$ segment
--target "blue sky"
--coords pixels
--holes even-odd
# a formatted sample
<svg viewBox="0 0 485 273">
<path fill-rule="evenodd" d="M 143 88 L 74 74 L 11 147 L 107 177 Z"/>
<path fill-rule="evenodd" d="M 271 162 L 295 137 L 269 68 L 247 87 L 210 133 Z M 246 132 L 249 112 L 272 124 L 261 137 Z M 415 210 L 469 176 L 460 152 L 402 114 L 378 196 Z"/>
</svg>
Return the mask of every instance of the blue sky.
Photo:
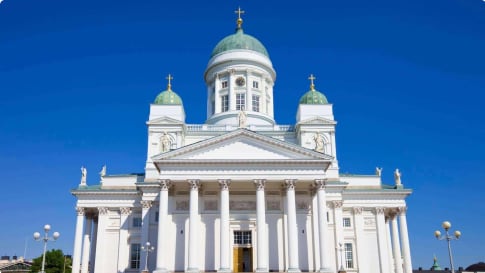
<svg viewBox="0 0 485 273">
<path fill-rule="evenodd" d="M 317 76 L 316 86 L 333 104 L 338 125 L 336 134 L 339 164 L 343 173 L 373 174 L 375 166 L 384 167 L 383 178 L 388 185 L 393 183 L 392 170 L 401 169 L 403 185 L 414 190 L 408 201 L 408 223 L 414 267 L 430 267 L 435 253 L 443 267 L 448 265 L 446 243 L 433 238 L 433 232 L 447 219 L 463 233 L 462 240 L 452 243 L 456 266 L 465 266 L 485 259 L 485 236 L 483 232 L 485 203 L 482 198 L 485 188 L 484 154 L 485 28 L 485 2 L 481 0 L 341 1 L 225 1 L 118 1 L 4 0 L 0 5 L 0 162 L 2 190 L 0 201 L 0 255 L 23 255 L 26 239 L 28 259 L 41 254 L 41 243 L 32 241 L 32 232 L 40 231 L 46 222 L 62 234 L 59 240 L 48 245 L 71 254 L 75 224 L 75 200 L 68 191 L 79 184 L 81 164 L 88 168 L 88 184 L 96 184 L 101 166 L 107 164 L 108 174 L 143 172 L 146 153 L 146 127 L 149 105 L 166 86 L 165 76 L 170 73 L 174 76 L 173 89 L 183 98 L 188 123 L 204 123 L 206 94 L 203 73 L 213 48 L 220 39 L 234 32 L 235 24 L 234 10 L 240 5 L 245 11 L 243 28 L 266 46 L 277 73 L 275 89 L 275 118 L 279 124 L 294 124 L 298 100 L 309 88 L 308 76 L 311 72 Z"/>
</svg>

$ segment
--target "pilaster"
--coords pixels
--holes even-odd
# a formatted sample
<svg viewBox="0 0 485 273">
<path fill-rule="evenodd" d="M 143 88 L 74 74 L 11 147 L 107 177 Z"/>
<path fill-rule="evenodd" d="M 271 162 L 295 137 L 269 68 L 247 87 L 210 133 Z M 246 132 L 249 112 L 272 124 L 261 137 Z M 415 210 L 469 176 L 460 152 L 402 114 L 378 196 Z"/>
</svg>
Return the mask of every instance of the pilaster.
<svg viewBox="0 0 485 273">
<path fill-rule="evenodd" d="M 74 242 L 73 256 L 72 265 L 72 272 L 78 272 L 80 271 L 81 259 L 82 239 L 83 240 L 82 236 L 84 220 L 85 210 L 83 207 L 76 207 L 77 216 L 76 221 L 76 226 Z"/>
</svg>

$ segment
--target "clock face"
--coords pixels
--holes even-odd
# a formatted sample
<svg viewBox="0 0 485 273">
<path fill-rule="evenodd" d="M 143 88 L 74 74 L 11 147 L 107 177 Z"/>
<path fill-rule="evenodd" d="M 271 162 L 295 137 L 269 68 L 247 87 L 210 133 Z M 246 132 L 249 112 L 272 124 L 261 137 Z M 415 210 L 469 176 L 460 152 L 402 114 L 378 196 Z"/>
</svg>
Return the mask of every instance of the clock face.
<svg viewBox="0 0 485 273">
<path fill-rule="evenodd" d="M 239 86 L 244 86 L 245 84 L 245 79 L 242 77 L 238 77 L 236 80 L 236 84 Z"/>
</svg>

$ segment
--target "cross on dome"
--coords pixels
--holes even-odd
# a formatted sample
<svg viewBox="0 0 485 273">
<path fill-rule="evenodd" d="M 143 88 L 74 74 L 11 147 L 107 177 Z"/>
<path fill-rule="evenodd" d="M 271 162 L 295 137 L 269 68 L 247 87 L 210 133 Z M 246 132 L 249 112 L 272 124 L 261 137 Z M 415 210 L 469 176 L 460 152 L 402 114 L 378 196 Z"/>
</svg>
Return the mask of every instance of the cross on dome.
<svg viewBox="0 0 485 273">
<path fill-rule="evenodd" d="M 245 12 L 246 11 L 242 10 L 241 9 L 239 6 L 237 10 L 235 10 L 236 15 L 237 13 L 238 15 L 237 24 L 237 28 L 240 29 L 243 21 L 241 17 L 241 14 L 244 14 Z"/>
<path fill-rule="evenodd" d="M 312 73 L 308 78 L 310 81 L 311 82 L 310 87 L 311 90 L 315 90 L 314 80 L 316 79 Z"/>
<path fill-rule="evenodd" d="M 168 80 L 167 89 L 170 90 L 171 90 L 171 80 L 174 78 L 170 75 L 172 74 L 167 74 L 169 75 L 165 78 Z"/>
</svg>

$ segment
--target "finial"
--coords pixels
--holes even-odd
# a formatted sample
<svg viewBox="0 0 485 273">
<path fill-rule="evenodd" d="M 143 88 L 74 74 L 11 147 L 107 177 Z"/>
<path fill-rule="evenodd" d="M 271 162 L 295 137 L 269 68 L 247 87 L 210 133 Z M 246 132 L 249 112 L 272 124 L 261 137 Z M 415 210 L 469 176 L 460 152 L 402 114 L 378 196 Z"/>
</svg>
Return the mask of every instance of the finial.
<svg viewBox="0 0 485 273">
<path fill-rule="evenodd" d="M 310 86 L 310 90 L 314 91 L 315 89 L 314 80 L 317 78 L 312 74 L 307 78 L 309 79 L 311 83 Z"/>
<path fill-rule="evenodd" d="M 167 74 L 169 75 L 165 78 L 168 80 L 167 89 L 167 90 L 171 90 L 171 80 L 174 78 L 170 75 L 172 74 Z"/>
<path fill-rule="evenodd" d="M 246 12 L 240 9 L 242 8 L 238 7 L 238 8 L 235 12 L 237 15 L 238 13 L 238 18 L 236 22 L 237 22 L 237 29 L 241 29 L 241 28 L 243 21 L 241 17 L 241 14 L 243 14 Z"/>
</svg>

